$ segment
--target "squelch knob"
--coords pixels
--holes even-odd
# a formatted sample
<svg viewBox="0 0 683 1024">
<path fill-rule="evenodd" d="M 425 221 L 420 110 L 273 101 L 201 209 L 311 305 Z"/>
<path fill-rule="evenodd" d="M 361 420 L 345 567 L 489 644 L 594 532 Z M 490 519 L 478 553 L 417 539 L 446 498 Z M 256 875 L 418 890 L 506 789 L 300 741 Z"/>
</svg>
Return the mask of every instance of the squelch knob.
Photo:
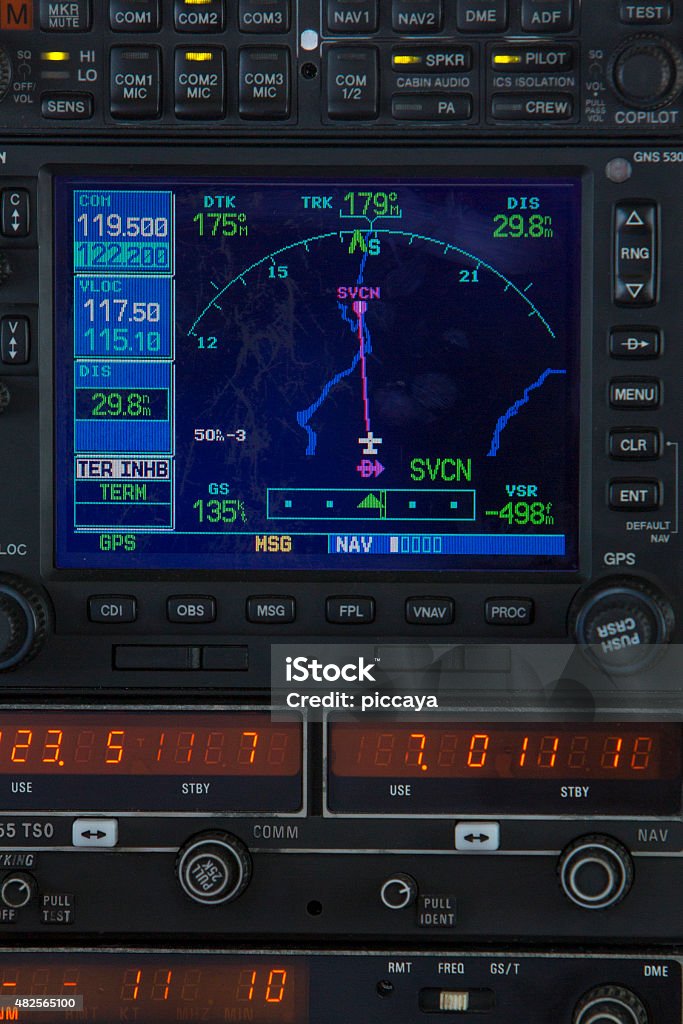
<svg viewBox="0 0 683 1024">
<path fill-rule="evenodd" d="M 666 105 L 674 99 L 683 85 L 683 62 L 680 52 L 666 40 L 650 36 L 632 36 L 613 56 L 610 67 L 612 84 L 620 97 L 631 106 L 652 109 Z"/>
<path fill-rule="evenodd" d="M 176 864 L 177 877 L 184 892 L 194 901 L 209 906 L 222 904 L 235 900 L 244 892 L 251 878 L 252 864 L 248 849 L 240 839 L 228 832 L 206 832 L 193 837 L 179 852 Z"/>
<path fill-rule="evenodd" d="M 34 590 L 22 581 L 12 577 L 0 576 L 0 672 L 12 669 L 33 657 L 42 647 L 46 639 L 48 617 L 45 602 Z"/>
<path fill-rule="evenodd" d="M 650 1019 L 647 1010 L 639 998 L 628 989 L 614 985 L 605 985 L 587 992 L 576 1006 L 571 1024 L 649 1024 Z"/>
<path fill-rule="evenodd" d="M 9 90 L 12 78 L 12 63 L 9 55 L 4 48 L 0 48 L 0 100 L 4 99 Z"/>
<path fill-rule="evenodd" d="M 557 867 L 560 884 L 565 894 L 575 905 L 587 910 L 605 910 L 618 904 L 628 893 L 633 885 L 634 875 L 633 862 L 627 849 L 619 842 L 611 837 L 602 835 L 588 835 L 573 841 L 561 854 Z"/>
</svg>

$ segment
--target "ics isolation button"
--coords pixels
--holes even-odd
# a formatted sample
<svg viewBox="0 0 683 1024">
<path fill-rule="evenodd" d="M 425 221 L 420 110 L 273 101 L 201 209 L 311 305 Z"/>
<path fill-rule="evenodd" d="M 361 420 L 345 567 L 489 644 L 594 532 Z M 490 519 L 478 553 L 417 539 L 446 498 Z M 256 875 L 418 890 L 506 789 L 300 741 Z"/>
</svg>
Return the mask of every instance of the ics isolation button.
<svg viewBox="0 0 683 1024">
<path fill-rule="evenodd" d="M 671 0 L 620 0 L 620 19 L 622 23 L 636 25 L 655 25 L 671 23 L 673 14 L 673 5 Z"/>
<path fill-rule="evenodd" d="M 397 94 L 392 97 L 392 117 L 397 120 L 406 120 L 444 122 L 463 121 L 469 120 L 472 115 L 472 97 L 468 95 L 460 95 L 440 93 L 428 94 Z"/>
<path fill-rule="evenodd" d="M 440 32 L 443 26 L 443 0 L 392 0 L 392 24 L 394 31 L 407 35 L 420 34 L 432 34 L 436 32 Z"/>
<path fill-rule="evenodd" d="M 240 50 L 239 61 L 239 116 L 244 119 L 259 119 L 272 120 L 288 118 L 290 113 L 290 63 L 289 50 L 285 47 L 276 46 L 266 48 L 246 47 Z"/>
<path fill-rule="evenodd" d="M 225 113 L 226 98 L 225 77 L 225 54 L 222 48 L 202 48 L 190 49 L 181 46 L 175 50 L 175 115 L 181 119 L 210 120 L 221 119 Z"/>
<path fill-rule="evenodd" d="M 537 33 L 559 33 L 572 31 L 574 16 L 574 0 L 522 0 L 521 17 L 523 31 Z"/>
<path fill-rule="evenodd" d="M 492 99 L 491 112 L 494 119 L 502 121 L 549 122 L 570 120 L 574 114 L 574 100 L 572 94 L 560 93 L 503 93 L 494 95 Z"/>
<path fill-rule="evenodd" d="M 655 203 L 635 200 L 616 204 L 614 220 L 615 261 L 614 300 L 618 305 L 636 307 L 653 305 L 657 300 L 657 248 L 658 242 L 657 207 Z"/>
<path fill-rule="evenodd" d="M 473 64 L 473 51 L 471 46 L 413 46 L 393 49 L 392 58 L 392 67 L 394 71 L 401 73 L 409 73 L 414 71 L 434 73 L 451 72 L 462 72 L 471 71 Z"/>
<path fill-rule="evenodd" d="M 40 27 L 42 31 L 53 32 L 85 32 L 90 30 L 92 22 L 92 5 L 91 0 L 40 0 Z"/>
<path fill-rule="evenodd" d="M 326 16 L 327 28 L 330 33 L 341 34 L 351 33 L 361 35 L 377 31 L 379 22 L 379 0 L 327 0 L 326 7 Z"/>
<path fill-rule="evenodd" d="M 376 47 L 361 47 L 335 46 L 328 49 L 327 58 L 327 110 L 329 118 L 333 120 L 371 120 L 377 118 L 379 111 L 379 84 L 378 53 Z"/>
<path fill-rule="evenodd" d="M 110 108 L 112 117 L 133 120 L 157 118 L 160 112 L 161 88 L 161 60 L 159 47 L 141 47 L 113 46 L 110 53 Z"/>
<path fill-rule="evenodd" d="M 43 118 L 54 120 L 87 120 L 93 116 L 94 102 L 92 94 L 79 92 L 52 92 L 41 94 L 41 113 Z"/>
<path fill-rule="evenodd" d="M 225 27 L 225 0 L 174 0 L 174 20 L 176 30 L 180 32 L 207 33 L 222 32 Z"/>
<path fill-rule="evenodd" d="M 240 0 L 239 7 L 239 27 L 241 32 L 248 33 L 284 33 L 289 31 L 291 18 L 291 0 Z"/>
<path fill-rule="evenodd" d="M 661 484 L 655 480 L 637 480 L 619 479 L 610 482 L 609 491 L 609 504 L 611 509 L 623 511 L 645 511 L 658 509 L 661 504 Z"/>
<path fill-rule="evenodd" d="M 109 19 L 111 31 L 132 33 L 157 31 L 161 28 L 160 9 L 160 0 L 109 0 Z"/>
<path fill-rule="evenodd" d="M 509 13 L 508 6 L 508 0 L 457 0 L 457 27 L 460 32 L 482 33 L 499 33 L 507 30 Z"/>
<path fill-rule="evenodd" d="M 529 45 L 525 46 L 494 47 L 491 52 L 491 67 L 497 71 L 503 71 L 509 74 L 524 73 L 533 73 L 566 72 L 574 69 L 576 54 L 574 46 Z"/>
</svg>

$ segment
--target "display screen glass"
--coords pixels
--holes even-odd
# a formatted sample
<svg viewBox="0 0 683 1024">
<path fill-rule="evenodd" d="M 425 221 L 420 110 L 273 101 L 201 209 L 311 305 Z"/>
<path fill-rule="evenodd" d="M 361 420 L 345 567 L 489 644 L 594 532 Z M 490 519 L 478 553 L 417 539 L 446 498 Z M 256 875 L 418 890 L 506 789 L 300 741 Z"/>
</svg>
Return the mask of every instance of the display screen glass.
<svg viewBox="0 0 683 1024">
<path fill-rule="evenodd" d="M 512 727 L 507 723 L 415 722 L 410 724 L 388 722 L 380 724 L 330 723 L 328 735 L 329 789 L 331 809 L 363 813 L 391 806 L 397 813 L 441 809 L 491 808 L 528 810 L 538 805 L 534 801 L 584 801 L 587 809 L 624 810 L 624 802 L 637 801 L 645 812 L 651 799 L 661 809 L 681 806 L 681 728 L 666 724 L 522 723 Z M 410 799 L 392 800 L 392 790 L 404 797 L 408 787 Z"/>
<path fill-rule="evenodd" d="M 272 722 L 269 713 L 216 712 L 194 713 L 104 711 L 98 712 L 12 712 L 0 714 L 0 793 L 10 797 L 12 806 L 71 808 L 76 800 L 89 809 L 205 809 L 270 811 L 297 810 L 302 803 L 302 726 L 300 722 Z"/>
<path fill-rule="evenodd" d="M 308 968 L 304 962 L 291 957 L 281 960 L 258 956 L 250 957 L 128 954 L 119 956 L 105 955 L 92 959 L 76 954 L 51 953 L 47 955 L 15 953 L 0 963 L 0 1019 L 24 1021 L 96 1021 L 100 1024 L 117 1024 L 122 1021 L 143 1021 L 147 1024 L 183 1021 L 205 1021 L 209 1022 L 248 1021 L 252 1024 L 305 1024 L 308 1020 Z"/>
<path fill-rule="evenodd" d="M 54 182 L 55 480 L 57 566 L 67 568 L 282 570 L 575 570 L 578 566 L 578 480 L 580 369 L 581 184 L 579 178 L 341 179 L 97 179 L 60 175 Z"/>
</svg>

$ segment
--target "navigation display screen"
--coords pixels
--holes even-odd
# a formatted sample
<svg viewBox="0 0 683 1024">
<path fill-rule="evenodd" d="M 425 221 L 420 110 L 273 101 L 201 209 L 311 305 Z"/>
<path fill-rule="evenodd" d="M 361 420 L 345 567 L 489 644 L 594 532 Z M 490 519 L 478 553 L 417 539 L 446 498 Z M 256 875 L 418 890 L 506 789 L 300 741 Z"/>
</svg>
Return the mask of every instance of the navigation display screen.
<svg viewBox="0 0 683 1024">
<path fill-rule="evenodd" d="M 581 185 L 577 178 L 417 180 L 98 179 L 59 176 L 55 179 L 54 278 L 56 563 L 63 568 L 279 570 L 575 570 L 578 566 L 578 492 Z"/>
</svg>

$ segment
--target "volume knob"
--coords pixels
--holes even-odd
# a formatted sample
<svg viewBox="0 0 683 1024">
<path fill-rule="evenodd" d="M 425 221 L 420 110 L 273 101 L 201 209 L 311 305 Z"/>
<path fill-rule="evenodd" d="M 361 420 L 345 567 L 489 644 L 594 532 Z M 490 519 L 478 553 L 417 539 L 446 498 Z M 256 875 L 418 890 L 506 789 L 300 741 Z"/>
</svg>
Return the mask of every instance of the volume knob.
<svg viewBox="0 0 683 1024">
<path fill-rule="evenodd" d="M 183 891 L 194 901 L 207 905 L 217 905 L 238 899 L 249 883 L 252 869 L 251 857 L 247 848 L 236 836 L 226 832 L 207 832 L 194 837 L 179 851 L 176 867 L 177 876 Z"/>
<path fill-rule="evenodd" d="M 558 862 L 557 869 L 561 886 L 566 896 L 576 905 L 586 910 L 603 910 L 616 905 L 627 895 L 633 885 L 634 873 L 632 859 L 627 849 L 611 836 L 589 835 L 577 839 L 564 850 Z"/>
<path fill-rule="evenodd" d="M 680 90 L 683 65 L 680 53 L 665 40 L 657 37 L 643 36 L 634 36 L 613 56 L 611 64 L 611 76 L 614 87 L 619 96 L 631 106 L 650 109 L 662 106 L 670 102 Z"/>
<path fill-rule="evenodd" d="M 47 636 L 47 628 L 48 616 L 45 602 L 34 590 L 22 581 L 12 577 L 0 576 L 0 671 L 11 669 L 32 658 L 42 647 Z"/>
<path fill-rule="evenodd" d="M 576 1007 L 571 1024 L 649 1024 L 649 1016 L 641 1000 L 631 991 L 620 986 L 606 985 L 594 989 L 585 994 Z"/>
</svg>

